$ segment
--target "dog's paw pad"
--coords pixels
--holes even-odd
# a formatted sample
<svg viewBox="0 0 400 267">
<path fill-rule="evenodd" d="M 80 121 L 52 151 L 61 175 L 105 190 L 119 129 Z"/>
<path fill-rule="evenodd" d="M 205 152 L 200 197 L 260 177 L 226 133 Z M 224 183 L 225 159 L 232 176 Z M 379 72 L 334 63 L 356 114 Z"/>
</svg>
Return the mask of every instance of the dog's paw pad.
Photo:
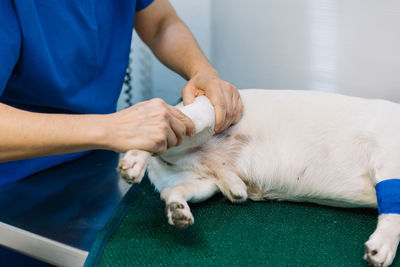
<svg viewBox="0 0 400 267">
<path fill-rule="evenodd" d="M 194 223 L 194 219 L 187 204 L 180 203 L 176 202 L 172 202 L 166 206 L 166 215 L 168 219 L 169 224 L 170 224 L 178 228 L 182 228 L 183 229 Z"/>
<path fill-rule="evenodd" d="M 139 183 L 142 179 L 144 175 L 147 165 L 148 160 L 150 157 L 150 153 L 143 151 L 133 150 L 127 152 L 124 156 L 119 163 L 118 167 L 118 171 L 120 172 L 122 178 L 128 183 Z"/>
<path fill-rule="evenodd" d="M 392 248 L 389 246 L 385 244 L 380 244 L 372 241 L 368 241 L 365 245 L 365 253 L 364 258 L 368 263 L 370 266 L 379 267 L 384 267 L 389 266 L 392 262 L 394 258 L 394 254 Z"/>
</svg>

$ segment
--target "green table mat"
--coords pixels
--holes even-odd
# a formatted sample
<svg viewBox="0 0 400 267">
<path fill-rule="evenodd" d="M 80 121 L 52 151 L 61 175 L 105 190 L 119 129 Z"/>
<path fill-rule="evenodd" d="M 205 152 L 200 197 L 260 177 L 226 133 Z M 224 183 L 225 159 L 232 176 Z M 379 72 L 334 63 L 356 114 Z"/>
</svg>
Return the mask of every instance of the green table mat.
<svg viewBox="0 0 400 267">
<path fill-rule="evenodd" d="M 255 266 L 368 266 L 362 258 L 364 250 L 363 244 L 376 227 L 376 211 L 369 209 L 342 209 L 302 203 L 272 202 L 248 202 L 241 204 L 232 204 L 219 195 L 199 204 L 190 204 L 196 223 L 184 231 L 168 225 L 164 213 L 164 204 L 146 178 L 141 185 L 132 187 L 105 228 L 99 235 L 86 262 L 86 266 Z M 393 266 L 400 266 L 400 260 L 395 260 Z"/>
</svg>

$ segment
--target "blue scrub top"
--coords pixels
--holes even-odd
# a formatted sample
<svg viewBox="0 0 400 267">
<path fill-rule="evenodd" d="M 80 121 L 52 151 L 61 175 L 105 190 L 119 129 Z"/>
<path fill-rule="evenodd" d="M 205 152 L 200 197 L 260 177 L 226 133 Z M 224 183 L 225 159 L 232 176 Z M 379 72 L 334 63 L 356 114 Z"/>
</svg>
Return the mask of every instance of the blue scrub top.
<svg viewBox="0 0 400 267">
<path fill-rule="evenodd" d="M 146 7 L 154 0 L 0 0 L 0 102 L 29 111 L 52 113 L 69 113 L 104 114 L 114 112 L 123 82 L 128 62 L 135 12 Z M 4 163 L 0 163 L 0 188 L 36 172 L 79 157 L 89 152 L 82 152 Z"/>
</svg>

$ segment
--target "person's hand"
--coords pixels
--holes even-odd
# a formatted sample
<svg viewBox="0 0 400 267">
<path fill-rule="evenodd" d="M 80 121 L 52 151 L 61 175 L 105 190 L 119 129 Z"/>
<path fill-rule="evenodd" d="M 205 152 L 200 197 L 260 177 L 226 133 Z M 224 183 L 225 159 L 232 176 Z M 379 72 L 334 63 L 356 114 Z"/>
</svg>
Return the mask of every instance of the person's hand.
<svg viewBox="0 0 400 267">
<path fill-rule="evenodd" d="M 237 88 L 231 84 L 220 79 L 217 74 L 212 73 L 210 74 L 199 74 L 190 79 L 182 91 L 183 103 L 186 105 L 193 103 L 195 98 L 201 95 L 207 96 L 214 107 L 215 111 L 215 132 L 219 133 L 227 129 L 230 125 L 235 124 L 240 120 L 243 112 L 243 105 Z"/>
<path fill-rule="evenodd" d="M 142 102 L 124 110 L 108 115 L 105 126 L 108 130 L 106 148 L 119 152 L 124 153 L 130 150 L 141 150 L 149 152 L 154 155 L 159 155 L 164 153 L 168 148 L 180 145 L 186 135 L 192 136 L 194 133 L 194 125 L 192 121 L 178 109 L 167 104 L 162 99 L 153 99 L 148 101 Z"/>
</svg>

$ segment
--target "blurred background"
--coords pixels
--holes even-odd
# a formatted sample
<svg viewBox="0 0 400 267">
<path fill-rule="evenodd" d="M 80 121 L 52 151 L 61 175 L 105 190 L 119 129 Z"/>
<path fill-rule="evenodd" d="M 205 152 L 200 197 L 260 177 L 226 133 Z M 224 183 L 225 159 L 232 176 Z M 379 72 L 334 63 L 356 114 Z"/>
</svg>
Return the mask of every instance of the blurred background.
<svg viewBox="0 0 400 267">
<path fill-rule="evenodd" d="M 372 98 L 381 98 L 400 102 L 400 1 L 396 0 L 376 1 L 372 0 L 215 0 L 170 0 L 180 16 L 185 21 L 197 39 L 203 51 L 223 78 L 241 88 L 286 89 L 319 90 Z M 125 108 L 130 103 L 134 103 L 155 97 L 160 97 L 170 104 L 175 104 L 178 100 L 185 81 L 177 75 L 160 64 L 134 33 L 132 45 L 129 86 L 125 86 L 119 102 L 119 108 Z"/>
</svg>

